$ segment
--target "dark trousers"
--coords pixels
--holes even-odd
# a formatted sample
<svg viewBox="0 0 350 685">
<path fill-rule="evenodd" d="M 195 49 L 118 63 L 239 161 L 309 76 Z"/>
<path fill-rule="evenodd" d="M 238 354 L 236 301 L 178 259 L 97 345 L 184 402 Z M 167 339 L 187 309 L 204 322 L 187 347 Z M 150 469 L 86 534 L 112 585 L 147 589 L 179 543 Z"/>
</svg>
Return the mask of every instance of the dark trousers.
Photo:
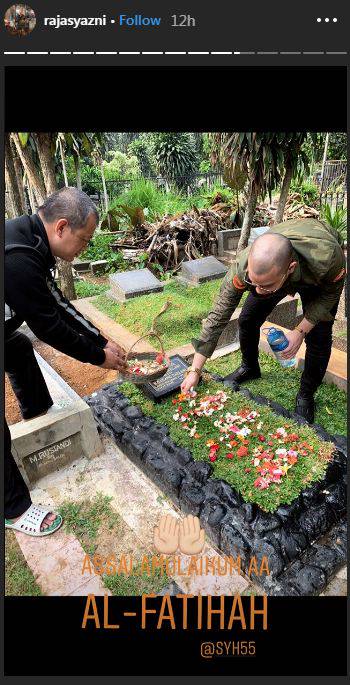
<svg viewBox="0 0 350 685">
<path fill-rule="evenodd" d="M 35 356 L 32 344 L 28 337 L 21 333 L 16 331 L 5 339 L 5 371 L 7 372 L 10 382 L 18 401 L 23 418 L 28 419 L 32 418 L 46 411 L 52 406 L 53 402 L 47 387 L 43 376 Z"/>
<path fill-rule="evenodd" d="M 18 468 L 14 458 L 11 452 L 11 440 L 10 431 L 5 419 L 4 426 L 4 473 L 5 485 L 4 489 L 5 499 L 5 506 L 4 508 L 5 518 L 10 519 L 21 516 L 31 505 L 31 498 L 28 489 Z"/>
<path fill-rule="evenodd" d="M 274 294 L 265 296 L 256 295 L 255 291 L 250 292 L 244 304 L 239 319 L 239 337 L 243 364 L 252 368 L 256 368 L 258 364 L 258 348 L 260 332 L 260 328 L 267 319 L 274 307 L 286 296 L 286 292 L 282 290 Z M 332 340 L 332 330 L 333 322 L 320 321 L 305 337 L 306 350 L 304 370 L 301 378 L 300 391 L 302 395 L 307 396 L 313 395 L 321 383 L 327 368 L 331 352 Z M 304 286 L 299 291 L 304 312 L 306 305 L 318 296 L 317 288 Z M 331 315 L 335 316 L 338 307 L 338 302 L 331 311 Z"/>
<path fill-rule="evenodd" d="M 30 419 L 48 410 L 53 403 L 34 353 L 32 344 L 28 337 L 21 333 L 15 332 L 5 339 L 5 370 L 8 376 L 19 403 L 21 412 L 24 419 Z M 11 439 L 9 429 L 5 419 L 4 437 L 5 518 L 17 518 L 26 511 L 31 504 L 30 494 L 11 452 Z"/>
</svg>

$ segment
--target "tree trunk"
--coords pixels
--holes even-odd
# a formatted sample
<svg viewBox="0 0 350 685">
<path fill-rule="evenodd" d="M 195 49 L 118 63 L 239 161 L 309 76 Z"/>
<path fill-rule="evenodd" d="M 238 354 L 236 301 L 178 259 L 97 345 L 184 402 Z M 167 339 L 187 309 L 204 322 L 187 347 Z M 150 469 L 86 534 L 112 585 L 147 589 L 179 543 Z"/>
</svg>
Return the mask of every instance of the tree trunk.
<svg viewBox="0 0 350 685">
<path fill-rule="evenodd" d="M 12 216 L 9 218 L 14 218 L 23 214 L 24 210 L 18 185 L 16 173 L 13 161 L 13 158 L 9 135 L 8 132 L 5 136 L 5 181 L 10 203 L 11 212 Z"/>
<path fill-rule="evenodd" d="M 28 213 L 28 203 L 24 187 L 24 173 L 23 168 L 21 162 L 19 158 L 16 154 L 13 158 L 14 165 L 17 179 L 17 183 L 19 191 L 21 198 L 21 202 L 23 209 L 23 213 Z M 12 150 L 14 150 L 14 146 L 12 146 Z"/>
<path fill-rule="evenodd" d="M 53 152 L 52 154 L 53 140 L 53 135 L 50 133 L 33 133 L 33 137 L 35 141 L 40 163 L 42 175 L 44 180 L 47 195 L 50 195 L 56 191 L 57 191 L 57 186 L 55 170 L 55 160 Z"/>
<path fill-rule="evenodd" d="M 286 168 L 282 186 L 277 209 L 274 221 L 275 224 L 281 223 L 283 220 L 284 211 L 287 199 L 288 199 L 288 195 L 293 173 L 292 166 L 289 162 L 286 166 Z"/>
<path fill-rule="evenodd" d="M 73 155 L 76 173 L 76 184 L 78 189 L 82 191 L 81 175 L 81 171 L 80 156 L 76 155 Z"/>
<path fill-rule="evenodd" d="M 105 211 L 108 212 L 109 202 L 105 178 L 103 167 L 103 160 L 101 159 L 100 163 L 100 167 L 102 182 L 104 199 Z"/>
<path fill-rule="evenodd" d="M 76 294 L 73 276 L 72 268 L 70 263 L 64 260 L 57 258 L 57 266 L 59 275 L 60 283 L 60 287 L 65 297 L 70 300 L 76 299 Z"/>
<path fill-rule="evenodd" d="M 36 200 L 35 202 L 34 194 L 29 182 L 26 174 L 25 173 L 24 180 L 24 185 L 26 186 L 29 200 L 30 208 L 32 214 L 36 213 L 37 209 Z"/>
<path fill-rule="evenodd" d="M 13 141 L 17 152 L 27 176 L 28 181 L 34 193 L 37 204 L 40 205 L 45 201 L 46 195 L 45 186 L 38 170 L 37 170 L 33 156 L 29 146 L 22 147 L 17 133 L 12 133 L 11 138 Z"/>
<path fill-rule="evenodd" d="M 324 187 L 324 176 L 325 168 L 327 157 L 329 141 L 329 133 L 326 133 L 325 143 L 324 147 L 322 164 L 321 177 L 321 194 L 323 191 Z"/>
<path fill-rule="evenodd" d="M 253 178 L 249 185 L 249 190 L 247 196 L 247 203 L 242 226 L 239 242 L 237 248 L 237 254 L 243 250 L 247 246 L 254 217 L 255 210 L 257 202 L 257 192 L 255 184 Z"/>
<path fill-rule="evenodd" d="M 65 186 L 68 187 L 68 180 L 67 173 L 66 169 L 65 156 L 62 143 L 61 137 L 59 137 L 59 142 L 60 154 L 62 166 L 63 174 L 64 178 Z"/>
</svg>

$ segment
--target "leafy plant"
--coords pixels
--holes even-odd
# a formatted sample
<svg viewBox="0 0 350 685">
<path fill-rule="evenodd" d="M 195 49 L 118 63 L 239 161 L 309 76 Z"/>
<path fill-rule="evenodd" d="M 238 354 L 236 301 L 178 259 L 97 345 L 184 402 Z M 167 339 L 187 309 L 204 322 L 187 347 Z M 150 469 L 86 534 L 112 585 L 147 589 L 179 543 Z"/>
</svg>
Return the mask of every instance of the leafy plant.
<svg viewBox="0 0 350 685">
<path fill-rule="evenodd" d="M 106 180 L 117 180 L 125 178 L 136 178 L 140 173 L 140 169 L 137 157 L 135 155 L 131 156 L 117 150 L 113 151 L 109 151 L 108 155 L 111 158 L 109 162 L 103 162 L 103 167 Z"/>
<path fill-rule="evenodd" d="M 182 132 L 161 132 L 153 135 L 152 144 L 152 153 L 157 170 L 170 184 L 174 184 L 180 189 L 184 188 L 192 183 L 197 167 L 197 157 L 190 134 Z"/>
<path fill-rule="evenodd" d="M 301 197 L 301 201 L 305 204 L 309 206 L 313 206 L 317 203 L 319 196 L 319 191 L 316 185 L 311 181 L 294 179 L 296 180 L 292 180 L 290 187 L 291 192 L 299 193 Z"/>
<path fill-rule="evenodd" d="M 343 239 L 346 240 L 347 238 L 347 212 L 346 208 L 337 208 L 332 209 L 332 205 L 326 204 L 322 209 L 321 215 L 325 222 L 330 226 L 336 229 Z"/>
</svg>

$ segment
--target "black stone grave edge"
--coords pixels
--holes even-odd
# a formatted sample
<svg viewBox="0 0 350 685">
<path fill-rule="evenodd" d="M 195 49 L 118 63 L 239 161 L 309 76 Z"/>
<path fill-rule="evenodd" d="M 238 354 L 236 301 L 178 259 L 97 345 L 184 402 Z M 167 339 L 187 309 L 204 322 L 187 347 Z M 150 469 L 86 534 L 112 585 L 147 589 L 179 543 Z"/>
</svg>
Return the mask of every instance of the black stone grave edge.
<svg viewBox="0 0 350 685">
<path fill-rule="evenodd" d="M 178 447 L 167 437 L 169 429 L 143 414 L 139 407 L 130 406 L 130 401 L 117 389 L 121 383 L 115 382 L 106 385 L 86 399 L 91 406 L 100 429 L 112 438 L 137 465 L 142 467 L 148 476 L 170 496 L 175 503 L 188 513 L 202 515 L 207 502 L 210 498 L 220 504 L 218 497 L 210 496 L 204 497 L 199 508 L 187 503 L 187 512 L 181 501 L 181 490 L 183 482 L 196 486 L 196 481 L 207 486 L 208 482 L 220 483 L 241 501 L 237 509 L 243 519 L 242 509 L 256 508 L 252 521 L 256 522 L 259 516 L 265 518 L 265 533 L 259 539 L 265 547 L 265 552 L 277 551 L 271 543 L 271 528 L 270 524 L 270 539 L 266 535 L 270 520 L 276 519 L 276 512 L 271 514 L 264 512 L 257 506 L 242 502 L 242 497 L 224 480 L 210 478 L 213 469 L 210 463 L 195 461 L 189 451 Z M 346 525 L 341 522 L 342 514 L 338 517 L 332 509 L 335 521 L 318 536 L 309 540 L 304 536 L 306 544 L 299 549 L 300 554 L 291 559 L 281 550 L 279 556 L 283 567 L 275 577 L 269 576 L 254 582 L 266 589 L 270 595 L 298 595 L 319 594 L 341 566 L 346 563 L 346 544 L 343 539 L 346 534 Z M 150 446 L 149 439 L 141 454 L 139 444 L 132 446 L 132 436 L 138 429 L 143 419 L 148 423 L 148 427 L 152 426 L 158 438 L 152 441 L 152 453 L 157 454 L 156 448 L 168 451 L 168 456 L 172 459 L 175 450 L 187 453 L 188 457 L 187 463 L 194 466 L 194 474 L 186 471 L 185 464 L 181 464 L 185 475 L 181 480 L 178 494 L 174 492 L 173 483 L 158 480 L 154 467 L 147 466 L 142 458 Z M 309 501 L 326 486 L 326 481 L 318 481 L 300 494 L 292 504 L 280 507 L 276 511 L 295 507 L 295 503 L 303 501 L 303 496 L 307 498 L 301 508 L 307 510 Z M 219 528 L 219 538 L 214 526 L 207 521 L 206 532 L 215 545 L 222 549 L 222 521 Z M 216 374 L 211 374 L 214 380 L 224 381 L 226 385 L 240 392 L 253 401 L 258 401 L 251 392 L 225 380 Z M 285 523 L 290 526 L 294 519 L 293 513 L 289 512 L 284 520 L 277 516 L 283 532 Z M 332 543 L 323 547 L 316 541 L 331 531 Z M 327 550 L 331 559 L 328 563 L 327 574 L 322 567 L 322 551 Z M 277 414 L 276 406 L 281 406 L 257 395 L 260 404 L 267 404 Z M 110 390 L 120 406 L 112 411 L 108 397 Z M 329 439 L 337 445 L 337 436 L 332 437 L 321 428 L 323 439 Z M 347 459 L 344 453 L 338 445 L 343 468 Z M 227 508 L 222 504 L 226 511 L 221 521 L 234 510 Z M 254 556 L 254 549 L 249 548 L 248 557 Z M 237 529 L 231 524 L 231 532 L 237 533 Z M 207 472 L 200 474 L 201 464 Z M 233 554 L 231 548 L 223 554 Z M 291 412 L 287 412 L 288 417 L 295 418 Z M 133 431 L 133 420 L 137 425 Z M 339 549 L 339 538 L 343 548 Z M 102 404 L 98 401 L 103 395 Z M 129 414 L 128 419 L 122 412 Z M 236 555 L 242 551 L 236 549 Z M 286 411 L 282 406 L 284 417 Z M 342 477 L 337 482 L 341 483 Z M 242 537 L 243 547 L 245 542 Z M 305 423 L 302 419 L 299 423 Z M 336 521 L 337 525 L 332 527 Z"/>
</svg>

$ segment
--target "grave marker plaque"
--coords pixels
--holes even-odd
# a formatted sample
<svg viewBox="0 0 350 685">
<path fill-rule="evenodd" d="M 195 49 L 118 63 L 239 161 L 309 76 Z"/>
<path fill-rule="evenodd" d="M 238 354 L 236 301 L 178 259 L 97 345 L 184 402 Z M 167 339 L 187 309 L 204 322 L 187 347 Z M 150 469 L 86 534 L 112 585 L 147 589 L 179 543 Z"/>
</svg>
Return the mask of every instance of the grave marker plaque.
<svg viewBox="0 0 350 685">
<path fill-rule="evenodd" d="M 179 355 L 176 354 L 170 357 L 171 363 L 169 369 L 165 375 L 159 379 L 153 382 L 146 382 L 139 386 L 148 396 L 156 402 L 179 390 L 184 378 L 184 374 L 188 366 L 187 362 Z"/>
</svg>

